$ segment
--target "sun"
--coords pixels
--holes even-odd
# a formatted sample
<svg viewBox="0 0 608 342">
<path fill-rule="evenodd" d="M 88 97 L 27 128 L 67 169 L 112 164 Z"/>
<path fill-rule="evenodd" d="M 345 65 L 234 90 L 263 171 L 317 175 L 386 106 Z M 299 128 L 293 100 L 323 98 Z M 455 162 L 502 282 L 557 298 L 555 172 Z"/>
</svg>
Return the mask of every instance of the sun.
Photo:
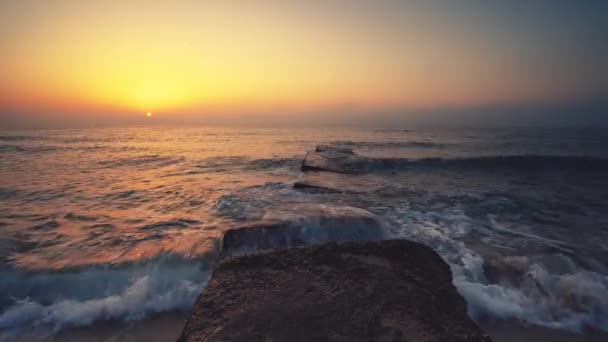
<svg viewBox="0 0 608 342">
<path fill-rule="evenodd" d="M 151 117 L 152 115 L 152 113 L 151 112 L 147 112 L 146 115 L 147 117 Z"/>
</svg>

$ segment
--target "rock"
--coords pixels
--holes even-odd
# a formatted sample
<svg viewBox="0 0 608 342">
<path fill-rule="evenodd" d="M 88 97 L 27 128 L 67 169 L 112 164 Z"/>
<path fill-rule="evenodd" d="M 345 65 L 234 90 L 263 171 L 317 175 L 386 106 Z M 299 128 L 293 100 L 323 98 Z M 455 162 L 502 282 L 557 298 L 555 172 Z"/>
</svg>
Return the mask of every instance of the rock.
<svg viewBox="0 0 608 342">
<path fill-rule="evenodd" d="M 294 184 L 293 187 L 297 189 L 313 189 L 318 191 L 331 192 L 342 192 L 365 193 L 369 193 L 378 191 L 387 185 L 379 178 L 363 175 L 359 176 L 344 174 L 329 172 L 324 172 L 313 171 L 304 173 Z"/>
<path fill-rule="evenodd" d="M 329 244 L 311 247 L 292 248 L 225 260 L 214 273 L 202 295 L 198 299 L 178 341 L 445 341 L 491 341 L 467 315 L 465 302 L 453 285 L 448 265 L 431 249 L 420 244 L 404 240 L 391 240 L 380 242 Z"/>
<path fill-rule="evenodd" d="M 351 149 L 345 148 L 326 146 L 318 146 L 315 150 L 307 153 L 302 163 L 301 170 L 305 172 L 308 171 L 325 171 L 341 173 L 357 173 L 356 169 L 352 164 L 358 160 Z"/>
<path fill-rule="evenodd" d="M 493 284 L 508 283 L 519 287 L 528 275 L 529 263 L 527 257 L 515 256 L 499 257 L 501 256 L 494 256 L 492 257 L 487 257 L 484 262 L 483 267 L 484 273 L 489 283 Z"/>
<path fill-rule="evenodd" d="M 266 214 L 263 220 L 238 226 L 227 230 L 223 235 L 221 253 L 223 257 L 248 254 L 263 250 L 315 244 L 331 241 L 358 241 L 379 240 L 386 237 L 383 225 L 375 215 L 363 209 L 347 206 L 311 205 L 290 206 L 288 210 L 275 209 Z"/>
<path fill-rule="evenodd" d="M 321 171 L 348 174 L 360 174 L 372 172 L 386 172 L 396 168 L 405 168 L 411 166 L 411 160 L 402 158 L 395 158 L 375 157 L 365 156 L 354 153 L 352 149 L 339 146 L 328 146 L 320 145 L 313 151 L 308 152 L 302 162 L 301 169 L 303 172 L 316 171 Z"/>
</svg>

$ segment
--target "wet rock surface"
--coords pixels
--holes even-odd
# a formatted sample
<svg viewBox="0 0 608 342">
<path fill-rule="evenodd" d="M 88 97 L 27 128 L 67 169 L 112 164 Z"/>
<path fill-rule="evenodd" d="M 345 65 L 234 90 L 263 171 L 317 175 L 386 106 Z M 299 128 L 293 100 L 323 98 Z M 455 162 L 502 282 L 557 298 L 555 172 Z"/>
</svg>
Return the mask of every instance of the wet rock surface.
<svg viewBox="0 0 608 342">
<path fill-rule="evenodd" d="M 420 244 L 404 240 L 391 240 L 379 242 L 328 244 L 274 251 L 225 260 L 214 273 L 207 287 L 196 303 L 179 341 L 491 341 L 477 325 L 467 317 L 465 300 L 460 296 L 453 285 L 448 265 L 431 249 Z"/>
<path fill-rule="evenodd" d="M 376 158 L 372 158 L 357 154 L 351 148 L 340 146 L 318 145 L 315 150 L 308 152 L 302 161 L 301 170 L 303 174 L 294 182 L 293 187 L 300 190 L 333 193 L 339 192 L 362 193 L 369 193 L 380 192 L 385 195 L 395 194 L 395 185 L 389 183 L 386 178 L 387 174 L 394 174 L 394 168 L 408 166 L 408 159 Z"/>
<path fill-rule="evenodd" d="M 250 254 L 260 250 L 317 244 L 333 241 L 370 241 L 386 238 L 381 221 L 373 214 L 363 209 L 346 206 L 314 205 L 300 205 L 284 211 L 277 209 L 266 214 L 263 220 L 244 224 L 227 230 L 222 237 L 222 257 Z"/>
<path fill-rule="evenodd" d="M 351 149 L 345 148 L 319 145 L 314 151 L 308 152 L 302 162 L 301 170 L 305 172 L 308 171 L 322 171 L 352 174 L 360 172 L 357 166 L 358 158 Z"/>
<path fill-rule="evenodd" d="M 388 185 L 380 179 L 369 176 L 358 176 L 329 172 L 310 171 L 303 174 L 294 184 L 294 188 L 299 189 L 304 189 L 313 191 L 330 192 L 341 192 L 364 193 L 378 192 Z"/>
</svg>

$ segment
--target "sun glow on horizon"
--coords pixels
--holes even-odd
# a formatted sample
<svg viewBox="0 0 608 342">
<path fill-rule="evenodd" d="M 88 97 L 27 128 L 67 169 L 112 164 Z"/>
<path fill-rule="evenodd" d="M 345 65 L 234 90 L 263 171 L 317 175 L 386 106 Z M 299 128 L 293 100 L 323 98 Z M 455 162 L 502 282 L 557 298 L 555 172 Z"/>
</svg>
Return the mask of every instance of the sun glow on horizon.
<svg viewBox="0 0 608 342">
<path fill-rule="evenodd" d="M 301 112 L 330 108 L 350 108 L 376 110 L 399 108 L 474 107 L 487 104 L 500 104 L 548 102 L 597 93 L 606 82 L 593 67 L 603 55 L 590 53 L 585 41 L 565 42 L 552 18 L 530 24 L 521 18 L 504 18 L 481 5 L 479 12 L 457 11 L 462 5 L 440 2 L 383 3 L 365 2 L 345 6 L 332 3 L 303 5 L 298 2 L 238 2 L 232 5 L 222 2 L 156 1 L 134 2 L 76 1 L 61 0 L 50 2 L 25 0 L 0 3 L 0 29 L 7 33 L 0 38 L 2 77 L 0 81 L 0 111 L 117 112 L 148 113 L 147 111 L 206 113 L 242 113 L 290 109 Z M 563 58 L 548 63 L 540 46 Z M 481 19 L 500 20 L 502 30 L 487 26 Z M 524 25 L 532 25 L 533 31 L 525 32 Z M 558 43 L 551 47 L 546 36 Z M 569 63 L 582 66 L 575 70 Z"/>
</svg>

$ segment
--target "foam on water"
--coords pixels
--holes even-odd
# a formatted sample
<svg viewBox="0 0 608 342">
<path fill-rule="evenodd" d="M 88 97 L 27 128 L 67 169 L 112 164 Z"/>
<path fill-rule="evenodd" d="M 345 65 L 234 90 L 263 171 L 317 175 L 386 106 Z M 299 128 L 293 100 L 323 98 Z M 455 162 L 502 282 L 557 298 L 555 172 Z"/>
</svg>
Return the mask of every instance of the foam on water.
<svg viewBox="0 0 608 342">
<path fill-rule="evenodd" d="M 141 319 L 155 313 L 176 310 L 188 310 L 206 283 L 210 271 L 202 267 L 206 264 L 200 261 L 184 260 L 174 257 L 166 257 L 117 268 L 101 266 L 72 272 L 26 274 L 14 271 L 3 271 L 0 289 L 7 298 L 12 298 L 12 303 L 4 303 L 4 309 L 0 317 L 0 330 L 5 331 L 1 336 L 6 339 L 30 329 L 37 329 L 58 331 L 63 328 L 88 325 L 98 320 L 106 320 L 123 319 L 128 320 Z"/>
<path fill-rule="evenodd" d="M 343 206 L 321 205 L 297 205 L 282 209 L 276 208 L 266 213 L 259 223 L 236 228 L 226 233 L 223 238 L 222 254 L 226 256 L 244 255 L 255 252 L 261 249 L 269 249 L 286 248 L 294 246 L 322 244 L 328 242 L 361 241 L 373 241 L 387 238 L 387 233 L 385 227 L 377 217 L 363 209 Z"/>
<path fill-rule="evenodd" d="M 586 327 L 608 330 L 608 228 L 608 187 L 604 175 L 608 167 L 605 132 L 566 130 L 443 130 L 320 128 L 302 129 L 165 128 L 25 131 L 0 134 L 0 278 L 0 329 L 6 338 L 31 328 L 56 330 L 71 326 L 85 326 L 101 320 L 135 320 L 162 311 L 188 310 L 206 282 L 212 262 L 197 259 L 212 249 L 222 231 L 234 224 L 248 224 L 261 220 L 290 220 L 288 227 L 258 238 L 282 248 L 286 240 L 299 243 L 385 238 L 408 238 L 431 246 L 450 264 L 456 286 L 468 301 L 470 314 L 475 318 L 516 319 L 543 326 L 577 331 Z M 300 164 L 305 153 L 326 144 L 343 149 L 353 148 L 356 169 L 382 179 L 394 191 L 361 193 L 300 191 L 291 187 L 300 175 Z M 381 236 L 369 233 L 367 220 L 337 222 L 323 219 L 332 212 L 315 215 L 293 211 L 304 206 L 350 207 L 370 211 L 383 221 Z M 326 223 L 342 227 L 328 234 Z M 259 245 L 245 245 L 247 251 L 254 251 Z M 182 255 L 169 258 L 160 257 L 166 253 Z"/>
<path fill-rule="evenodd" d="M 568 257 L 562 254 L 545 255 L 540 259 L 523 256 L 498 257 L 498 263 L 503 266 L 493 270 L 486 266 L 492 262 L 467 246 L 462 239 L 481 224 L 477 220 L 468 216 L 462 208 L 454 207 L 439 211 L 420 212 L 406 207 L 396 214 L 396 220 L 402 224 L 392 232 L 395 237 L 411 239 L 425 244 L 436 250 L 450 265 L 456 286 L 468 303 L 469 313 L 474 319 L 513 319 L 551 328 L 579 331 L 589 327 L 608 331 L 608 277 L 600 273 L 582 270 Z M 555 241 L 538 238 L 550 244 Z"/>
</svg>

